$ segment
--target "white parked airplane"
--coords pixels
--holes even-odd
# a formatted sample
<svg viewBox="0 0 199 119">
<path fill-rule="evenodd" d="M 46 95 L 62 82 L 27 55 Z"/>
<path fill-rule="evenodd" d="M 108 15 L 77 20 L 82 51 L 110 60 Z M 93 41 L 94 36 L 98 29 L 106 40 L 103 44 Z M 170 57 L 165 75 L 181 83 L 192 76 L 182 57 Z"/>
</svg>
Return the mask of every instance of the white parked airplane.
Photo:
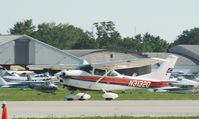
<svg viewBox="0 0 199 119">
<path fill-rule="evenodd" d="M 5 81 L 1 76 L 0 78 L 0 88 L 20 88 L 22 89 L 27 88 L 31 88 L 37 90 L 41 92 L 50 93 L 54 94 L 58 88 L 56 85 L 49 81 L 32 81 L 28 80 L 30 81 L 16 82 L 9 82 Z"/>
<path fill-rule="evenodd" d="M 53 82 L 58 82 L 57 78 L 55 76 L 51 76 L 47 73 L 40 74 L 36 74 L 32 71 L 15 71 L 1 70 L 1 75 L 6 81 L 10 82 L 15 81 L 15 82 L 26 81 L 30 80 L 33 81 L 48 81 L 46 80 L 50 81 L 51 80 Z"/>
<path fill-rule="evenodd" d="M 199 82 L 192 80 L 187 79 L 183 77 L 179 77 L 175 78 L 172 78 L 169 80 L 174 81 L 170 83 L 169 86 L 157 88 L 155 88 L 149 91 L 164 93 L 166 92 L 171 93 L 192 93 L 199 92 Z"/>
<path fill-rule="evenodd" d="M 68 70 L 63 71 L 58 74 L 63 80 L 62 83 L 70 89 L 75 89 L 96 90 L 101 90 L 104 92 L 103 97 L 107 100 L 117 99 L 118 95 L 114 93 L 107 91 L 119 90 L 123 90 L 135 88 L 153 88 L 167 86 L 169 81 L 168 79 L 169 79 L 171 72 L 172 71 L 177 60 L 177 56 L 173 55 L 169 55 L 160 65 L 159 68 L 148 74 L 141 75 L 137 76 L 131 76 L 123 75 L 114 70 L 121 69 L 125 69 L 131 67 L 138 67 L 143 65 L 143 61 L 140 60 L 123 62 L 124 63 L 104 64 L 91 64 L 91 70 L 85 68 L 85 70 Z M 75 96 L 72 94 L 67 95 L 66 97 L 68 100 L 72 100 L 76 97 L 80 100 L 82 100 L 90 98 L 90 94 L 82 93 L 77 96 Z M 147 59 L 145 59 L 146 61 L 147 63 Z"/>
</svg>

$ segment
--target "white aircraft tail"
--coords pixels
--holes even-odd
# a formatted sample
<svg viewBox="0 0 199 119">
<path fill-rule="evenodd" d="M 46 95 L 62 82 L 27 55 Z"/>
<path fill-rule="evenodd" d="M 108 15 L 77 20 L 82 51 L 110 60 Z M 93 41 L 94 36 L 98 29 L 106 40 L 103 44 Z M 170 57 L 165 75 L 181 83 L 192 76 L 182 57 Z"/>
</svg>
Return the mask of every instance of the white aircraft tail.
<svg viewBox="0 0 199 119">
<path fill-rule="evenodd" d="M 171 74 L 171 72 L 172 72 L 178 58 L 177 56 L 173 55 L 169 55 L 161 65 L 160 63 L 160 66 L 155 70 L 149 74 L 144 75 L 140 76 L 140 77 L 152 80 L 160 80 L 158 81 L 163 80 L 169 80 L 169 78 Z"/>
</svg>

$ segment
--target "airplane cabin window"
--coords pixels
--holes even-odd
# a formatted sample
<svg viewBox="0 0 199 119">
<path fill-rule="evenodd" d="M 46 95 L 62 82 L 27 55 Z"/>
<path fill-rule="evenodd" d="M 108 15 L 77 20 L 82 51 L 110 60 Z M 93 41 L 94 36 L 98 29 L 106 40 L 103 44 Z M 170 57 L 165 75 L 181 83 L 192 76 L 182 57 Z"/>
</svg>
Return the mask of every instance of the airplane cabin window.
<svg viewBox="0 0 199 119">
<path fill-rule="evenodd" d="M 95 69 L 94 74 L 97 75 L 103 76 L 106 72 L 105 70 L 99 69 Z"/>
<path fill-rule="evenodd" d="M 119 75 L 114 71 L 112 71 L 108 73 L 107 76 L 114 76 L 112 77 L 117 76 Z"/>
</svg>

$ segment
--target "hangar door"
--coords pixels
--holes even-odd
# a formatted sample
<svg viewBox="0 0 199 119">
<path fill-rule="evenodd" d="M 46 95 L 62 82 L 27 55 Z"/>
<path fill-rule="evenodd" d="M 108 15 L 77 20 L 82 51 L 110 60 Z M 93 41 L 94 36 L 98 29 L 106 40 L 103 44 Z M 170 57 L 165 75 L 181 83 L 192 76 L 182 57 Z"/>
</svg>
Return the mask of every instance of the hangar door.
<svg viewBox="0 0 199 119">
<path fill-rule="evenodd" d="M 25 39 L 17 39 L 19 40 L 15 40 L 15 64 L 29 64 L 29 40 Z"/>
</svg>

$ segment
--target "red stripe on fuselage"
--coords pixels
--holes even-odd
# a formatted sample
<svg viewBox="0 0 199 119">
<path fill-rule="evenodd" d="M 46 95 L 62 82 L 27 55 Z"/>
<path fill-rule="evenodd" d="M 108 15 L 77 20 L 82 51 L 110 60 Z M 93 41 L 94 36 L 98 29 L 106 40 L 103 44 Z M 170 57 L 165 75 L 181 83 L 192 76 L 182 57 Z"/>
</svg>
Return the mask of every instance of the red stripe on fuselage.
<svg viewBox="0 0 199 119">
<path fill-rule="evenodd" d="M 161 87 L 168 86 L 170 84 L 167 82 L 152 82 L 150 86 L 150 88 Z"/>
<path fill-rule="evenodd" d="M 168 83 L 166 82 L 153 82 L 149 80 L 142 80 L 130 79 L 126 78 L 112 77 L 105 77 L 99 81 L 101 82 L 99 83 L 115 84 L 119 85 L 123 85 L 133 87 L 149 88 L 154 87 L 152 88 L 156 87 L 159 87 L 168 86 Z M 71 78 L 78 80 L 90 81 L 95 82 L 100 78 L 102 77 L 98 76 L 100 77 L 96 76 L 74 76 Z"/>
<path fill-rule="evenodd" d="M 121 78 L 111 77 L 104 77 L 104 78 L 100 80 L 100 82 L 107 83 L 111 83 L 125 85 L 129 83 L 129 79 L 125 78 Z M 81 80 L 90 81 L 96 82 L 99 78 L 100 78 L 102 77 L 94 76 L 77 76 L 72 78 Z"/>
</svg>

